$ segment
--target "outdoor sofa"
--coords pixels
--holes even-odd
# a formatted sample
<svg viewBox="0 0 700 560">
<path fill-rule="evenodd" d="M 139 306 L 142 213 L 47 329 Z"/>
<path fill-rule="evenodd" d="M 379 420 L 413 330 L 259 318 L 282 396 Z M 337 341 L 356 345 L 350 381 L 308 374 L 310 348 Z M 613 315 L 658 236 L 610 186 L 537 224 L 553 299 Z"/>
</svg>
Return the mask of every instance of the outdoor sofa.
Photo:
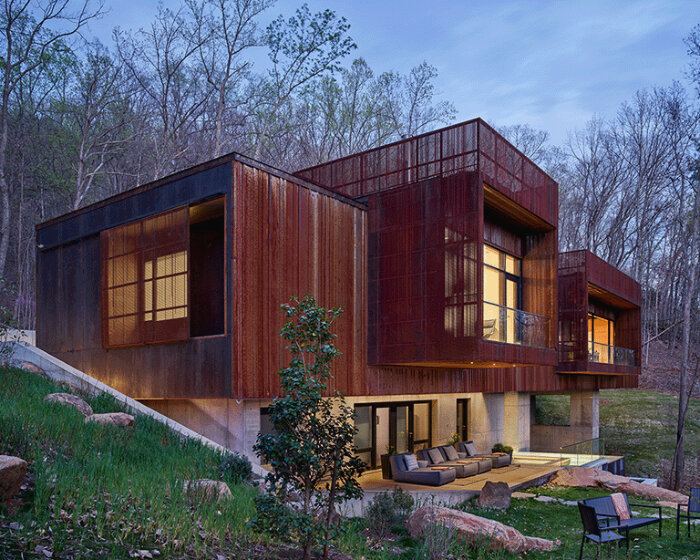
<svg viewBox="0 0 700 560">
<path fill-rule="evenodd" d="M 405 482 L 425 485 L 440 486 L 454 481 L 457 475 L 455 468 L 440 468 L 430 467 L 427 461 L 418 461 L 413 453 L 401 453 L 403 454 L 391 455 L 389 458 L 391 466 L 392 477 L 395 482 Z"/>
<path fill-rule="evenodd" d="M 594 508 L 595 512 L 603 526 L 605 530 L 614 530 L 619 533 L 623 533 L 627 538 L 627 546 L 629 546 L 629 534 L 630 530 L 649 525 L 658 524 L 659 537 L 662 533 L 662 515 L 661 506 L 634 503 L 630 504 L 626 494 L 620 493 L 610 495 L 596 498 L 590 498 L 582 501 L 583 504 Z M 630 506 L 645 508 L 652 508 L 658 511 L 658 517 L 633 517 Z"/>
<path fill-rule="evenodd" d="M 458 478 L 462 478 L 475 475 L 492 469 L 492 463 L 490 459 L 476 458 L 469 458 L 464 454 L 460 454 L 451 445 L 446 445 L 420 450 L 418 453 L 419 458 L 423 460 L 428 461 L 430 465 L 454 467 Z"/>
<path fill-rule="evenodd" d="M 463 441 L 458 443 L 458 450 L 466 454 L 467 457 L 487 458 L 491 460 L 493 468 L 499 468 L 509 466 L 511 463 L 511 454 L 503 453 L 479 454 L 472 440 L 465 442 Z"/>
</svg>

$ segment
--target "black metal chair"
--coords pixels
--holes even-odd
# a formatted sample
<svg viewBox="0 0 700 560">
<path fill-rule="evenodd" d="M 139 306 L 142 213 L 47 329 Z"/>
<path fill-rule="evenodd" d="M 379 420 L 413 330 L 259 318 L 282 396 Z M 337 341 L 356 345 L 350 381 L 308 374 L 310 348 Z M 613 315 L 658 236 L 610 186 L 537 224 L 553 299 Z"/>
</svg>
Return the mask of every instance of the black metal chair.
<svg viewBox="0 0 700 560">
<path fill-rule="evenodd" d="M 616 558 L 619 547 L 619 541 L 623 540 L 628 541 L 628 537 L 619 534 L 611 530 L 607 530 L 605 526 L 601 527 L 598 516 L 595 509 L 591 506 L 586 505 L 581 502 L 578 502 L 579 509 L 583 525 L 583 532 L 579 556 L 579 560 L 582 560 L 584 545 L 587 539 L 597 545 L 596 559 L 599 558 L 601 546 L 604 544 L 608 544 L 608 557 L 610 557 L 610 546 L 613 541 L 616 545 Z"/>
<path fill-rule="evenodd" d="M 687 522 L 687 532 L 689 539 L 691 534 L 691 519 L 700 519 L 700 488 L 691 488 L 688 504 L 685 512 L 681 510 L 681 504 L 678 504 L 677 509 L 677 515 L 676 538 L 678 541 L 680 530 L 680 522 L 683 517 Z"/>
<path fill-rule="evenodd" d="M 659 538 L 662 534 L 662 511 L 660 506 L 636 503 L 629 503 L 628 499 L 626 494 L 623 494 L 628 515 L 626 519 L 620 519 L 615 509 L 611 496 L 605 496 L 583 500 L 583 504 L 593 507 L 597 516 L 607 522 L 606 528 L 620 532 L 624 532 L 627 539 L 627 547 L 629 547 L 629 534 L 630 530 L 654 524 L 658 524 Z M 657 510 L 658 517 L 632 517 L 631 506 Z"/>
</svg>

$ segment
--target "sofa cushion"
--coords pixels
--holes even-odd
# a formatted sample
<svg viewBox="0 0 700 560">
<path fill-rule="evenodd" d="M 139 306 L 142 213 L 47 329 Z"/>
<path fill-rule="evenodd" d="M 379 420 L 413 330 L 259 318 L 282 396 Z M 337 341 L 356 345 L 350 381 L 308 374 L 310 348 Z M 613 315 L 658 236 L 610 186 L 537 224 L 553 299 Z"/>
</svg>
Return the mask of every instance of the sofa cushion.
<svg viewBox="0 0 700 560">
<path fill-rule="evenodd" d="M 443 446 L 442 448 L 444 451 L 448 461 L 454 461 L 459 459 L 459 457 L 456 450 L 451 446 Z"/>
<path fill-rule="evenodd" d="M 419 466 L 415 455 L 413 454 L 405 454 L 404 457 L 406 468 L 409 471 L 415 470 L 419 468 Z"/>
<path fill-rule="evenodd" d="M 464 448 L 465 450 L 469 456 L 474 456 L 478 454 L 477 450 L 473 442 L 470 441 L 465 443 Z"/>
<path fill-rule="evenodd" d="M 443 456 L 438 448 L 432 448 L 428 450 L 428 454 L 432 463 L 435 464 L 439 464 L 443 462 L 444 462 Z"/>
</svg>

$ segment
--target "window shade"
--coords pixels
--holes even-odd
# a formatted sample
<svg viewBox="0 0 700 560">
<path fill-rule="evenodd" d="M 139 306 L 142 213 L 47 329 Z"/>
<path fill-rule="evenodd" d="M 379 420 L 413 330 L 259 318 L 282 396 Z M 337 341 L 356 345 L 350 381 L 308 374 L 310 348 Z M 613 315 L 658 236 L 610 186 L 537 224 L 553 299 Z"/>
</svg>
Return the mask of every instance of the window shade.
<svg viewBox="0 0 700 560">
<path fill-rule="evenodd" d="M 133 223 L 101 232 L 103 292 L 103 343 L 106 348 L 146 343 L 182 340 L 187 338 L 189 330 L 188 295 L 188 277 L 189 213 L 187 208 L 181 208 Z"/>
</svg>

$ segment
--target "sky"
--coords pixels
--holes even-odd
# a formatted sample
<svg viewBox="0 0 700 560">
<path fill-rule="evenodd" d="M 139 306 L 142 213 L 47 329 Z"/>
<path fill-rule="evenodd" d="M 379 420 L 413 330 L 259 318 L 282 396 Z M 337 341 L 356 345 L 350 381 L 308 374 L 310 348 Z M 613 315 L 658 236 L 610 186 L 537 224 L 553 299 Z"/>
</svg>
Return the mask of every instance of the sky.
<svg viewBox="0 0 700 560">
<path fill-rule="evenodd" d="M 493 0 L 489 1 L 463 0 L 306 0 L 313 12 L 328 8 L 347 18 L 351 26 L 350 33 L 358 47 L 349 57 L 364 57 L 375 72 L 394 70 L 405 72 L 426 60 L 440 72 L 436 84 L 441 99 L 451 101 L 457 109 L 457 122 L 480 116 L 494 126 L 526 124 L 549 132 L 552 143 L 563 144 L 571 132 L 582 127 L 594 116 L 613 117 L 621 103 L 632 98 L 638 89 L 670 85 L 674 79 L 686 83 L 688 59 L 683 39 L 700 20 L 700 0 Z M 113 26 L 135 29 L 148 23 L 157 10 L 156 0 L 106 0 L 109 14 L 91 27 L 94 34 L 108 42 Z M 265 24 L 280 14 L 291 16 L 302 0 L 279 0 L 260 22 Z M 256 58 L 260 71 L 266 59 L 262 51 Z M 165 0 L 165 5 L 176 8 L 179 0 Z"/>
</svg>

